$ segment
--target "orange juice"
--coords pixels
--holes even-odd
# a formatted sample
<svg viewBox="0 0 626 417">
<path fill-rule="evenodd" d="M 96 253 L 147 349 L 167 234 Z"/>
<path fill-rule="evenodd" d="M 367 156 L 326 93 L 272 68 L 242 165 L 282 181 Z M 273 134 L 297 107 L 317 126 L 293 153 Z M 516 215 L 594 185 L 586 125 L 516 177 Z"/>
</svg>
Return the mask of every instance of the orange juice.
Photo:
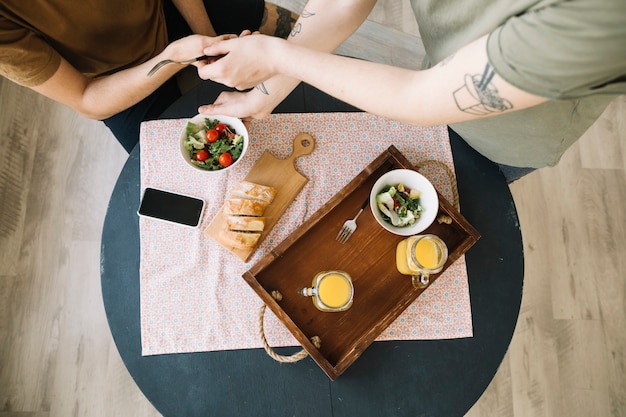
<svg viewBox="0 0 626 417">
<path fill-rule="evenodd" d="M 441 252 L 439 248 L 435 242 L 430 239 L 420 239 L 416 244 L 414 253 L 417 260 L 419 264 L 427 268 L 432 270 L 437 268 L 441 262 Z"/>
<path fill-rule="evenodd" d="M 419 235 L 406 238 L 397 245 L 396 254 L 396 264 L 398 271 L 402 274 L 407 275 L 426 274 L 439 272 L 447 259 L 447 248 L 444 242 L 436 236 L 432 235 Z"/>
<path fill-rule="evenodd" d="M 336 273 L 332 273 L 326 276 L 318 283 L 317 295 L 322 303 L 331 308 L 337 308 L 346 304 L 350 299 L 352 291 L 351 284 L 341 275 Z"/>
<path fill-rule="evenodd" d="M 354 289 L 352 283 L 351 278 L 346 272 L 340 271 L 322 271 L 315 276 L 312 282 L 312 286 L 307 288 L 303 288 L 298 291 L 301 296 L 312 297 L 313 304 L 318 309 L 325 312 L 335 312 L 344 311 L 352 306 Z"/>
</svg>

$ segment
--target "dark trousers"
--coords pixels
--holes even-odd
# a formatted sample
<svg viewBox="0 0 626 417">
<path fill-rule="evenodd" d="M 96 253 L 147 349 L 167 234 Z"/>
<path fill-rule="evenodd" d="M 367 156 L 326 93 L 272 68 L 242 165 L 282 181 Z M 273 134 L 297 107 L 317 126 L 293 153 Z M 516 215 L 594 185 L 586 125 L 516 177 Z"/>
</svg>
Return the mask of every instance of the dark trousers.
<svg viewBox="0 0 626 417">
<path fill-rule="evenodd" d="M 171 78 L 152 94 L 133 106 L 103 121 L 129 154 L 139 141 L 140 125 L 143 121 L 157 119 L 162 112 L 181 96 L 175 77 Z M 238 34 L 247 28 L 255 32 L 260 26 L 264 10 L 264 0 L 204 0 L 205 7 L 208 13 L 214 28 L 219 35 L 229 33 Z M 169 42 L 179 39 L 193 33 L 189 27 L 170 0 L 164 0 L 164 6 Z"/>
<path fill-rule="evenodd" d="M 497 164 L 500 170 L 506 179 L 507 183 L 509 184 L 536 170 L 536 168 L 521 167 L 517 167 L 500 164 Z"/>
</svg>

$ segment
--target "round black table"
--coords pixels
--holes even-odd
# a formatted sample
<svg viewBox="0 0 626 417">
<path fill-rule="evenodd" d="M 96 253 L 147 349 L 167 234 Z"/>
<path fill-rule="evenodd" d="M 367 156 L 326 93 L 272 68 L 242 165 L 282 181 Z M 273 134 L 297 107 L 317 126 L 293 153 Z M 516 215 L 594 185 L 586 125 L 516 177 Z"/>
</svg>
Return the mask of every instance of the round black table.
<svg viewBox="0 0 626 417">
<path fill-rule="evenodd" d="M 523 282 L 523 248 L 516 209 L 506 181 L 495 165 L 474 151 L 451 129 L 450 135 L 462 212 L 483 237 L 466 254 L 474 331 L 474 337 L 449 340 L 374 342 L 337 381 L 331 381 L 310 357 L 294 364 L 277 363 L 262 349 L 141 356 L 139 277 L 139 231 L 137 211 L 140 193 L 139 146 L 132 152 L 120 175 L 110 200 L 104 225 L 101 250 L 101 281 L 104 304 L 109 325 L 121 357 L 138 386 L 159 412 L 166 417 L 249 416 L 259 417 L 296 416 L 378 417 L 385 416 L 463 416 L 479 398 L 493 378 L 512 338 L 520 307 Z M 324 112 L 357 110 L 302 83 L 278 108 L 275 112 Z M 173 104 L 162 116 L 166 119 L 195 116 L 198 105 L 210 102 L 218 95 L 218 86 L 206 81 Z M 299 348 L 277 348 L 278 353 L 291 354 Z"/>
</svg>

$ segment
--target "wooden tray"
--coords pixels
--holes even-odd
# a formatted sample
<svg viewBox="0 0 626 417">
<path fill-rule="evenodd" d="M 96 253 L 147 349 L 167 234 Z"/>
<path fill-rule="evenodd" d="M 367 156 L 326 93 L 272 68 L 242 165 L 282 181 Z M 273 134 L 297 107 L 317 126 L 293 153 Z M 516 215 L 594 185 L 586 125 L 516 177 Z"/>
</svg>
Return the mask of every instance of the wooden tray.
<svg viewBox="0 0 626 417">
<path fill-rule="evenodd" d="M 342 245 L 335 240 L 338 231 L 345 220 L 353 217 L 368 196 L 375 181 L 385 172 L 399 168 L 415 169 L 412 164 L 392 145 L 370 164 L 345 187 L 273 250 L 242 275 L 245 280 L 284 324 L 332 381 L 342 374 L 362 353 L 424 290 L 413 289 L 410 277 L 400 275 L 395 266 L 396 244 L 404 238 L 385 231 L 375 220 L 370 209 L 366 208 L 359 218 L 357 231 L 348 242 Z M 354 305 L 346 312 L 326 313 L 316 309 L 310 299 L 299 296 L 298 290 L 309 285 L 317 272 L 331 269 L 344 270 L 351 275 L 354 285 Z M 453 219 L 451 225 L 435 222 L 422 233 L 435 233 L 445 241 L 449 249 L 449 256 L 444 271 L 479 239 L 479 234 L 449 202 L 439 195 L 440 211 Z M 310 340 L 314 336 L 321 337 L 321 346 L 318 350 Z M 280 302 L 275 301 L 271 294 L 275 289 L 284 296 Z M 442 273 L 431 276 L 432 283 Z"/>
<path fill-rule="evenodd" d="M 278 191 L 274 200 L 265 210 L 266 225 L 259 239 L 255 248 L 246 250 L 234 248 L 221 240 L 220 232 L 225 226 L 226 216 L 221 208 L 204 231 L 205 234 L 219 243 L 244 261 L 248 260 L 273 227 L 307 182 L 307 178 L 297 171 L 294 165 L 295 161 L 298 157 L 310 154 L 315 148 L 315 139 L 307 133 L 300 133 L 294 138 L 292 154 L 284 160 L 278 159 L 266 150 L 244 178 L 248 181 L 276 188 Z"/>
</svg>

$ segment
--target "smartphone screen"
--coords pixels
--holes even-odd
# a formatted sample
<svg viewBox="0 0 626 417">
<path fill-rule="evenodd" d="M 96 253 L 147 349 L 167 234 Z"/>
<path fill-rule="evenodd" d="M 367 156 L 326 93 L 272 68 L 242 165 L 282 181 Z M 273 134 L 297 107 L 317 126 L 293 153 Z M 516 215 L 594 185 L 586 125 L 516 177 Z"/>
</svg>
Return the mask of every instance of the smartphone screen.
<svg viewBox="0 0 626 417">
<path fill-rule="evenodd" d="M 194 227 L 198 227 L 204 208 L 204 201 L 198 198 L 174 193 L 153 188 L 146 188 L 144 192 L 138 212 L 139 215 L 152 217 L 157 219 L 176 223 Z"/>
</svg>

